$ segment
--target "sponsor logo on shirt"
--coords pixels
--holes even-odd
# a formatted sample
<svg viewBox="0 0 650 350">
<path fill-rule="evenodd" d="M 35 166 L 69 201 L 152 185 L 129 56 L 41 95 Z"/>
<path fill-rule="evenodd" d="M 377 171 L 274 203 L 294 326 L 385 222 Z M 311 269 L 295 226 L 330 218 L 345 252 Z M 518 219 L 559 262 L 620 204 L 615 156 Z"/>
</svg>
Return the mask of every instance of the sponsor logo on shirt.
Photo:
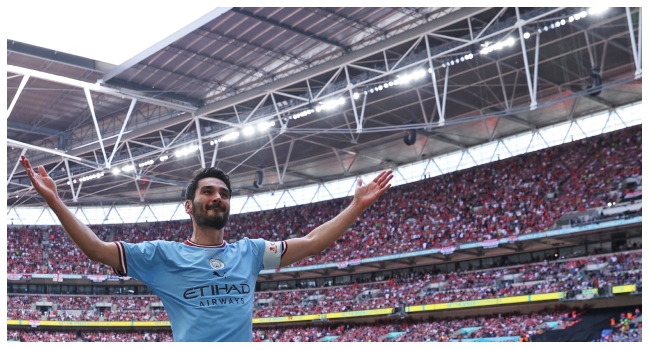
<svg viewBox="0 0 650 350">
<path fill-rule="evenodd" d="M 278 248 L 276 244 L 276 242 L 270 242 L 270 245 L 269 250 L 276 254 L 277 254 L 278 250 Z"/>
<path fill-rule="evenodd" d="M 183 299 L 193 299 L 201 297 L 209 296 L 228 295 L 243 295 L 250 294 L 251 290 L 249 285 L 243 283 L 241 284 L 223 284 L 207 285 L 190 288 L 186 289 L 183 295 Z"/>
<path fill-rule="evenodd" d="M 186 289 L 183 294 L 184 299 L 188 300 L 200 298 L 198 306 L 204 307 L 205 306 L 228 305 L 236 304 L 243 305 L 246 303 L 245 295 L 250 294 L 251 290 L 248 284 L 243 283 L 241 284 L 223 284 L 205 285 Z"/>
</svg>

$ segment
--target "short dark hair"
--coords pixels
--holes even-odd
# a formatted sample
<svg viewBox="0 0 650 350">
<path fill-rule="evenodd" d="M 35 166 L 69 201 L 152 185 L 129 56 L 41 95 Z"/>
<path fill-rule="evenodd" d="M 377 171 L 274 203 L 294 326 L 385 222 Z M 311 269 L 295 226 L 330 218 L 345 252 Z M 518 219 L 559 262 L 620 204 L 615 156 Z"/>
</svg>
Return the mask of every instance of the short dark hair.
<svg viewBox="0 0 650 350">
<path fill-rule="evenodd" d="M 229 179 L 229 175 L 221 170 L 214 167 L 208 168 L 201 168 L 195 171 L 193 175 L 193 179 L 191 181 L 188 185 L 186 192 L 186 199 L 192 201 L 194 200 L 197 187 L 200 180 L 204 178 L 216 178 L 222 180 L 226 185 L 228 189 L 230 195 L 232 195 L 232 191 L 231 184 Z"/>
</svg>

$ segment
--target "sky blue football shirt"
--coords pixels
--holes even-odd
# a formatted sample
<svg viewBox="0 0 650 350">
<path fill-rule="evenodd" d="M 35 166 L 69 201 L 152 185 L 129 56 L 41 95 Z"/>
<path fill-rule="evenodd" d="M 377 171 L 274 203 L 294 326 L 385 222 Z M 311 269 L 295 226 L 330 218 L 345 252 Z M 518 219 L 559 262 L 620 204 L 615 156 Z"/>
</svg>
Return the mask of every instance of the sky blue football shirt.
<svg viewBox="0 0 650 350">
<path fill-rule="evenodd" d="M 282 253 L 286 250 L 286 242 L 269 242 L 262 239 L 252 239 L 245 238 L 231 244 L 224 242 L 219 246 L 204 246 L 195 244 L 188 240 L 183 243 L 157 240 L 134 244 L 116 241 L 120 254 L 122 271 L 115 271 L 120 276 L 128 275 L 145 283 L 162 301 L 170 319 L 174 341 L 252 341 L 252 319 L 255 284 L 259 272 L 264 268 L 275 268 L 279 266 Z"/>
</svg>

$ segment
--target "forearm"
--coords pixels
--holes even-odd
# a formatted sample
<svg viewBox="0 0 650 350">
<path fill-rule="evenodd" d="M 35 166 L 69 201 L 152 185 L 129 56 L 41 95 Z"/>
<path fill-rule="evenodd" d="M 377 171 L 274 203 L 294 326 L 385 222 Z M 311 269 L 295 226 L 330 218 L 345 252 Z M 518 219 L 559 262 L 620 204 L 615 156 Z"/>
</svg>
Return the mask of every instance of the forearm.
<svg viewBox="0 0 650 350">
<path fill-rule="evenodd" d="M 331 245 L 345 233 L 348 229 L 365 210 L 353 200 L 350 205 L 335 217 L 312 231 L 305 237 L 311 241 L 310 247 L 312 248 L 311 255 L 317 255 Z"/>
<path fill-rule="evenodd" d="M 95 233 L 78 219 L 73 214 L 59 198 L 51 203 L 47 203 L 59 219 L 64 229 L 75 244 L 79 247 L 82 252 L 88 256 L 92 260 L 100 262 L 102 249 L 104 244 L 95 234 Z"/>
</svg>

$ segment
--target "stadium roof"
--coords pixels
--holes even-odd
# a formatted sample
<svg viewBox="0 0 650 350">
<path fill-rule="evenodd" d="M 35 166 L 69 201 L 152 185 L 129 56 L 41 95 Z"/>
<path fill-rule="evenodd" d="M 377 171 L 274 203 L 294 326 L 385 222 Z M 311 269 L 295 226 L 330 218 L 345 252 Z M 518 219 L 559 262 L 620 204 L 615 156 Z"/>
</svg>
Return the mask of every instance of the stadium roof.
<svg viewBox="0 0 650 350">
<path fill-rule="evenodd" d="M 44 165 L 57 182 L 65 202 L 87 205 L 178 201 L 194 169 L 214 164 L 230 173 L 236 195 L 277 190 L 366 173 L 439 155 L 641 100 L 640 43 L 638 37 L 641 20 L 639 8 L 404 8 L 215 8 L 118 65 L 13 40 L 7 40 L 7 104 L 9 108 L 7 136 L 8 206 L 43 205 L 16 160 L 25 153 L 35 165 Z M 109 46 L 114 51 L 139 37 L 136 32 Z M 598 89 L 590 89 L 595 71 L 603 81 Z M 260 169 L 264 176 L 262 186 L 255 186 Z M 236 139 L 229 139 L 233 132 L 241 133 Z M 407 130 L 416 129 L 415 138 Z"/>
</svg>

